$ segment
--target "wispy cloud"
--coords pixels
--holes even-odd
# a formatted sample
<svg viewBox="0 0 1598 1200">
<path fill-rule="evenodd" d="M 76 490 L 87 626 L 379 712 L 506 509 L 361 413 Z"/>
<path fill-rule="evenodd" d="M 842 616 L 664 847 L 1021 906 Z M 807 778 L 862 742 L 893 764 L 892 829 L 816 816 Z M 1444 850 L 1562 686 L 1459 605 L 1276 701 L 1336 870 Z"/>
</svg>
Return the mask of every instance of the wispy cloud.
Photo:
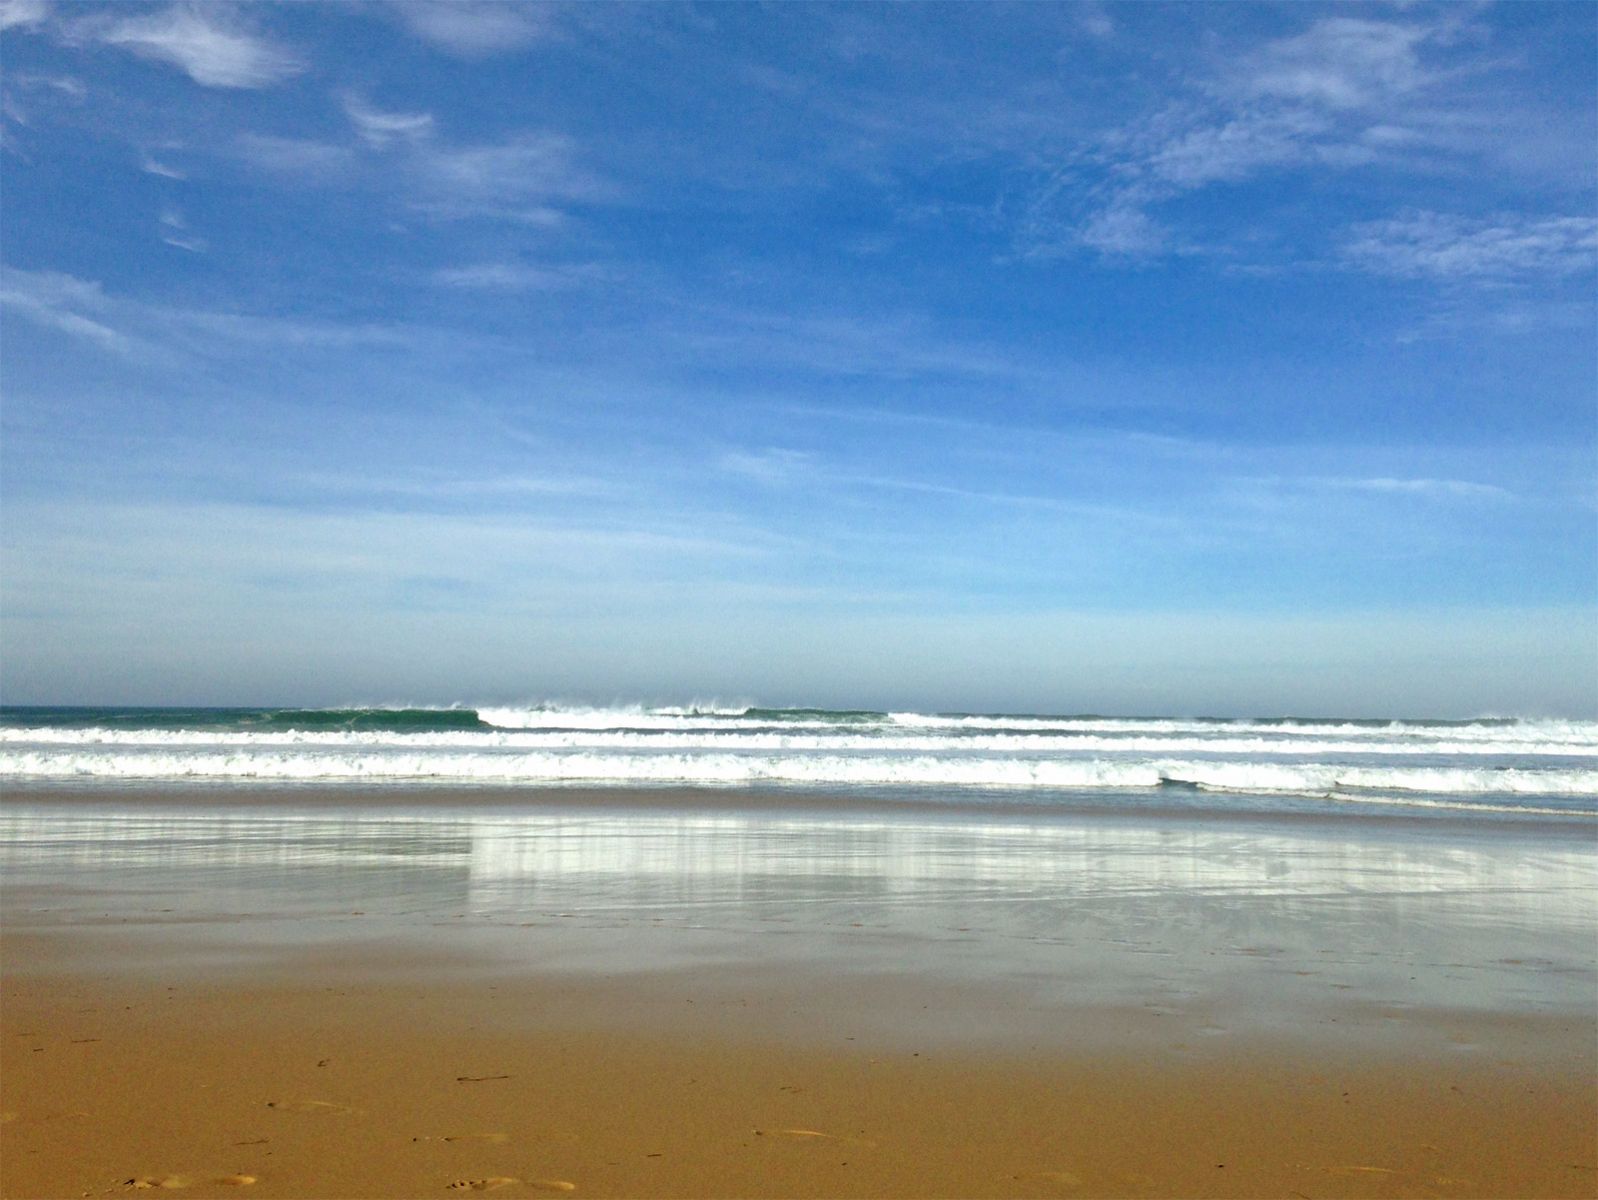
<svg viewBox="0 0 1598 1200">
<path fill-rule="evenodd" d="M 159 311 L 150 306 L 140 306 L 138 315 L 147 320 L 165 317 L 183 337 L 184 349 L 207 353 L 206 338 L 218 338 L 234 345 L 245 343 L 261 346 L 343 350 L 364 347 L 402 348 L 408 344 L 407 332 L 403 328 L 379 322 L 352 322 L 189 309 L 167 309 Z"/>
<path fill-rule="evenodd" d="M 1592 270 L 1598 263 L 1598 219 L 1590 217 L 1548 216 L 1502 213 L 1487 218 L 1471 218 L 1429 211 L 1412 211 L 1396 218 L 1356 225 L 1341 251 L 1344 262 L 1363 271 L 1402 278 L 1482 282 L 1505 282 L 1532 277 L 1561 277 Z"/>
<path fill-rule="evenodd" d="M 115 353 L 126 353 L 135 347 L 134 340 L 105 323 L 102 314 L 110 306 L 100 284 L 57 272 L 34 272 L 7 268 L 0 271 L 0 304 L 35 322 L 85 340 Z"/>
<path fill-rule="evenodd" d="M 585 476 L 545 473 L 463 478 L 459 477 L 374 477 L 346 474 L 301 476 L 297 482 L 311 489 L 360 494 L 370 497 L 402 497 L 413 500 L 442 502 L 469 501 L 479 502 L 533 500 L 570 497 L 594 498 L 619 496 L 626 488 L 614 480 Z"/>
<path fill-rule="evenodd" d="M 1109 132 L 1092 148 L 1060 166 L 1018 209 L 1015 235 L 1019 252 L 1028 257 L 1053 257 L 1090 249 L 1107 258 L 1142 259 L 1195 248 L 1161 213 L 1174 200 L 1216 185 L 1242 183 L 1269 173 L 1293 170 L 1348 170 L 1414 158 L 1421 153 L 1451 154 L 1460 149 L 1414 120 L 1413 101 L 1446 77 L 1423 62 L 1422 49 L 1446 45 L 1455 32 L 1453 19 L 1430 22 L 1339 17 L 1322 19 L 1298 35 L 1274 40 L 1215 69 L 1155 113 Z"/>
<path fill-rule="evenodd" d="M 580 163 L 575 142 L 557 133 L 530 131 L 498 142 L 472 145 L 432 145 L 421 149 L 410 163 L 417 184 L 416 207 L 441 216 L 497 216 L 523 219 L 535 224 L 551 224 L 552 203 L 593 201 L 610 197 L 614 189 Z"/>
<path fill-rule="evenodd" d="M 31 76 L 21 76 L 20 81 L 31 86 L 41 86 L 49 89 L 74 101 L 83 101 L 88 95 L 88 88 L 81 80 L 72 76 L 56 74 L 44 74 Z"/>
<path fill-rule="evenodd" d="M 815 469 L 815 457 L 809 453 L 783 448 L 768 448 L 760 450 L 736 450 L 723 453 L 716 462 L 720 470 L 767 486 L 786 485 L 812 474 Z"/>
<path fill-rule="evenodd" d="M 188 174 L 181 169 L 160 161 L 150 154 L 145 154 L 140 161 L 140 169 L 148 174 L 180 181 L 187 180 Z"/>
<path fill-rule="evenodd" d="M 15 28 L 30 29 L 40 27 L 50 16 L 51 6 L 48 0 L 0 0 L 0 31 Z"/>
<path fill-rule="evenodd" d="M 408 29 L 419 38 L 452 55 L 467 58 L 480 58 L 518 50 L 555 34 L 555 6 L 523 0 L 403 0 L 392 8 Z"/>
<path fill-rule="evenodd" d="M 781 447 L 769 447 L 757 450 L 743 449 L 722 452 L 714 461 L 720 472 L 772 489 L 795 489 L 832 494 L 847 491 L 897 494 L 919 505 L 929 498 L 951 501 L 980 511 L 989 509 L 1022 510 L 1051 514 L 1073 514 L 1132 527 L 1169 526 L 1175 518 L 1142 507 L 1080 499 L 1061 494 L 1029 493 L 978 485 L 973 486 L 938 478 L 919 478 L 840 466 L 814 453 Z"/>
<path fill-rule="evenodd" d="M 1141 158 L 1140 173 L 1146 177 L 1151 198 L 1201 188 L 1213 183 L 1239 181 L 1265 169 L 1301 162 L 1349 161 L 1346 146 L 1336 153 L 1316 140 L 1332 131 L 1332 124 L 1319 113 L 1298 109 L 1238 113 L 1218 122 L 1193 123 L 1190 114 L 1179 109 L 1141 132 L 1143 137 L 1132 140 L 1133 153 Z"/>
<path fill-rule="evenodd" d="M 49 72 L 32 72 L 11 70 L 5 73 L 0 90 L 0 118 L 7 127 L 0 130 L 4 140 L 4 148 L 24 158 L 28 157 L 21 132 L 34 126 L 39 119 L 61 111 L 63 105 L 81 109 L 88 96 L 88 88 L 81 80 L 73 76 Z"/>
<path fill-rule="evenodd" d="M 1302 34 L 1275 41 L 1241 60 L 1230 84 L 1253 95 L 1346 109 L 1383 103 L 1421 88 L 1433 77 L 1420 61 L 1419 48 L 1439 33 L 1437 29 L 1409 23 L 1352 17 L 1321 19 Z"/>
<path fill-rule="evenodd" d="M 236 144 L 239 155 L 250 165 L 270 173 L 297 177 L 327 182 L 342 177 L 356 166 L 356 155 L 349 147 L 323 141 L 250 133 L 240 135 Z"/>
<path fill-rule="evenodd" d="M 0 272 L 0 303 L 34 322 L 77 337 L 114 353 L 147 361 L 173 362 L 183 357 L 229 356 L 241 346 L 305 349 L 349 349 L 363 346 L 399 348 L 412 344 L 416 331 L 379 323 L 354 323 L 185 308 L 108 295 L 100 283 L 57 272 L 7 268 Z"/>
<path fill-rule="evenodd" d="M 485 262 L 437 269 L 430 275 L 433 283 L 449 288 L 498 292 L 550 291 L 578 286 L 597 277 L 598 269 L 586 266 L 543 267 L 514 262 Z"/>
<path fill-rule="evenodd" d="M 348 92 L 340 100 L 355 136 L 346 142 L 246 133 L 234 143 L 240 159 L 268 173 L 326 185 L 363 185 L 388 194 L 408 210 L 441 219 L 489 218 L 542 227 L 558 226 L 566 217 L 561 205 L 614 199 L 615 187 L 585 165 L 575 140 L 546 130 L 526 130 L 489 142 L 461 143 L 443 137 L 431 112 L 387 112 Z M 510 276 L 501 274 L 500 287 L 508 284 Z"/>
<path fill-rule="evenodd" d="M 1401 498 L 1406 497 L 1439 501 L 1451 500 L 1504 502 L 1517 500 L 1516 493 L 1502 486 L 1469 480 L 1439 477 L 1402 477 L 1375 475 L 1324 475 L 1307 474 L 1295 476 L 1278 475 L 1239 477 L 1238 482 L 1247 485 L 1263 485 L 1276 493 L 1322 493 L 1337 492 Z"/>
<path fill-rule="evenodd" d="M 345 93 L 342 97 L 343 108 L 360 138 L 370 146 L 381 148 L 396 142 L 407 142 L 421 140 L 432 135 L 435 125 L 434 117 L 429 113 L 386 112 L 372 106 L 353 93 Z"/>
<path fill-rule="evenodd" d="M 173 233 L 166 233 L 162 239 L 165 244 L 193 253 L 204 253 L 208 248 L 208 242 L 203 238 Z"/>
<path fill-rule="evenodd" d="M 909 312 L 862 315 L 854 312 L 784 313 L 762 308 L 736 308 L 716 306 L 663 322 L 651 332 L 665 353 L 685 355 L 701 366 L 797 370 L 824 376 L 865 378 L 966 377 L 998 381 L 1037 381 L 1049 376 L 1046 368 L 983 343 L 959 339 L 941 331 L 923 313 Z"/>
<path fill-rule="evenodd" d="M 1071 12 L 1076 28 L 1094 38 L 1101 39 L 1112 37 L 1116 31 L 1116 26 L 1104 5 L 1093 0 L 1082 0 L 1071 6 Z"/>
<path fill-rule="evenodd" d="M 74 23 L 73 34 L 126 50 L 143 58 L 175 65 L 203 86 L 226 88 L 262 88 L 279 82 L 303 71 L 305 65 L 297 55 L 245 25 L 235 8 L 218 4 L 199 5 L 179 4 L 157 12 L 107 22 L 96 16 Z"/>
<path fill-rule="evenodd" d="M 1470 280 L 1461 278 L 1458 286 L 1445 288 L 1441 299 L 1420 313 L 1415 323 L 1399 332 L 1394 339 L 1399 344 L 1489 336 L 1515 336 L 1553 331 L 1582 332 L 1589 336 L 1598 325 L 1598 306 L 1592 298 L 1551 297 L 1526 293 L 1535 291 L 1528 287 L 1472 286 Z"/>
<path fill-rule="evenodd" d="M 206 251 L 208 245 L 205 239 L 194 234 L 189 228 L 187 220 L 180 211 L 174 208 L 168 208 L 161 213 L 159 220 L 163 242 L 176 248 L 198 253 Z"/>
<path fill-rule="evenodd" d="M 1501 500 L 1513 499 L 1513 493 L 1499 486 L 1457 479 L 1376 477 L 1367 478 L 1323 477 L 1310 480 L 1313 485 L 1341 490 L 1360 491 L 1384 494 L 1447 498 Z"/>
</svg>

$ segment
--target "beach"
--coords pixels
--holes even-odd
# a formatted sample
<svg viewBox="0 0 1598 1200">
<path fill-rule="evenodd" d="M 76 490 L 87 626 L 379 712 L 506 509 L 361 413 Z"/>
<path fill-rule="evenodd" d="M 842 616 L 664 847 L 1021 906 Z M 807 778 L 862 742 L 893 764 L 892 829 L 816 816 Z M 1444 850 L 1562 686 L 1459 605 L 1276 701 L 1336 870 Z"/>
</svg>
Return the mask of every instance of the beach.
<svg viewBox="0 0 1598 1200">
<path fill-rule="evenodd" d="M 563 0 L 0 0 L 0 1200 L 159 1195 L 273 1198 L 1200 1198 L 1598 1198 L 1598 3 L 570 3 Z"/>
<path fill-rule="evenodd" d="M 1598 1193 L 1598 952 L 1592 937 L 1598 861 L 1590 819 L 1364 815 L 1020 804 L 771 790 L 195 786 L 8 786 L 3 807 L 3 1194 L 81 1196 L 180 1186 L 192 1195 L 405 1196 L 496 1190 L 506 1195 L 1587 1196 Z"/>
<path fill-rule="evenodd" d="M 1598 1198 L 1598 3 L 1522 3 L 570 3 L 565 0 L 0 0 L 0 1200 L 125 1197 L 888 1197 Z"/>
</svg>

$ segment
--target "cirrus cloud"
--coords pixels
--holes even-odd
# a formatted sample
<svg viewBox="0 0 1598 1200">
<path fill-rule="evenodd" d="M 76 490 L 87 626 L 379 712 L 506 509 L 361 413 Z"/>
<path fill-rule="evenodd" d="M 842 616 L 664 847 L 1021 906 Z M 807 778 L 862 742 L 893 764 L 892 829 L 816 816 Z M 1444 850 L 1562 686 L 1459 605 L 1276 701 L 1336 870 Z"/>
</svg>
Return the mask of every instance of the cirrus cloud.
<svg viewBox="0 0 1598 1200">
<path fill-rule="evenodd" d="M 176 5 L 158 12 L 106 22 L 95 19 L 77 24 L 75 33 L 148 59 L 177 66 L 196 82 L 211 87 L 248 89 L 266 87 L 304 71 L 304 63 L 293 53 L 246 27 L 231 8 L 219 5 Z"/>
<path fill-rule="evenodd" d="M 1598 220 L 1590 217 L 1550 216 L 1505 213 L 1483 218 L 1473 218 L 1416 209 L 1391 219 L 1357 224 L 1341 252 L 1347 264 L 1375 274 L 1415 279 L 1491 281 L 1509 281 L 1531 277 L 1566 276 L 1593 269 L 1598 260 Z"/>
</svg>

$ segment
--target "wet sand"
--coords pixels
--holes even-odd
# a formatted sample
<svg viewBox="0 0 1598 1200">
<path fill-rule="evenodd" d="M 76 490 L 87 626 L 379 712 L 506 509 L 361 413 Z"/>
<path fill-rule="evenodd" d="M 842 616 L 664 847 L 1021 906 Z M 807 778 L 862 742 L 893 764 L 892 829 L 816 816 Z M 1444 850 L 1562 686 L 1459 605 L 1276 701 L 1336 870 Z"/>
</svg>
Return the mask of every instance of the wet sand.
<svg viewBox="0 0 1598 1200">
<path fill-rule="evenodd" d="M 265 794 L 242 806 L 57 795 L 6 798 L 0 953 L 0 1194 L 9 1197 L 100 1195 L 173 1188 L 197 1196 L 595 1195 L 600 1196 L 1598 1196 L 1598 1009 L 1591 837 L 1584 831 L 1348 828 L 1163 818 L 901 817 L 690 808 L 646 814 L 560 800 L 402 813 L 321 795 L 308 805 Z"/>
</svg>

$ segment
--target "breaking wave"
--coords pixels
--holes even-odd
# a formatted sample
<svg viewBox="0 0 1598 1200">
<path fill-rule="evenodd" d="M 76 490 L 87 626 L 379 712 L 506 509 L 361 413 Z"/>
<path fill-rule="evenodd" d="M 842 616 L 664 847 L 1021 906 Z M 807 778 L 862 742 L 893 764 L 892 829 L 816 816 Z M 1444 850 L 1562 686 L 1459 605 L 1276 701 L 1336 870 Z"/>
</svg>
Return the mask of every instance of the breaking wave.
<svg viewBox="0 0 1598 1200">
<path fill-rule="evenodd" d="M 0 778 L 36 780 L 226 780 L 527 785 L 823 785 L 842 788 L 971 789 L 1123 793 L 1167 788 L 1200 795 L 1289 796 L 1485 809 L 1489 798 L 1520 812 L 1540 811 L 1518 798 L 1557 798 L 1558 812 L 1598 815 L 1598 722 L 1491 719 L 1464 722 L 1067 716 L 950 714 L 713 705 L 588 707 L 554 703 L 495 707 L 353 707 L 325 709 L 0 709 Z"/>
</svg>

